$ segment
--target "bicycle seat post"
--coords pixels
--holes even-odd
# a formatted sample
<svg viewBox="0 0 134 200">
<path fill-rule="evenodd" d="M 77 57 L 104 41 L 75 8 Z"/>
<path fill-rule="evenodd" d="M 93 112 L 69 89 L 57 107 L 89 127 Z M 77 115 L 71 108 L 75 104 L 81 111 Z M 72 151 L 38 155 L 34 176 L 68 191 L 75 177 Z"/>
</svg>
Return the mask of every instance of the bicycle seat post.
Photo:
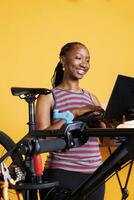
<svg viewBox="0 0 134 200">
<path fill-rule="evenodd" d="M 29 118 L 29 122 L 27 123 L 29 127 L 29 132 L 35 130 L 36 129 L 35 116 L 35 103 L 36 97 L 33 95 L 29 95 L 25 97 L 25 100 L 28 104 L 28 110 Z"/>
</svg>

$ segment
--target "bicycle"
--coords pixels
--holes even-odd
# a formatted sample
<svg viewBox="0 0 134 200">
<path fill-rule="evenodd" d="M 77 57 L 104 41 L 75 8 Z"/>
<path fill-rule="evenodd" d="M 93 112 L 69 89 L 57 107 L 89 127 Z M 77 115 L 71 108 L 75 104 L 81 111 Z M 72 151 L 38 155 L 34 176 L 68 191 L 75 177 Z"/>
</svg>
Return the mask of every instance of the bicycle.
<svg viewBox="0 0 134 200">
<path fill-rule="evenodd" d="M 9 169 L 12 175 L 15 176 L 15 166 L 20 167 L 20 168 L 25 176 L 25 180 L 21 180 L 20 182 L 15 185 L 10 185 L 10 188 L 17 191 L 25 191 L 24 199 L 29 200 L 29 190 L 36 190 L 44 188 L 52 188 L 52 192 L 48 195 L 47 200 L 48 200 L 53 198 L 55 200 L 55 192 L 54 188 L 58 186 L 58 182 L 55 180 L 47 180 L 42 182 L 42 175 L 40 169 L 36 169 L 35 164 L 32 160 L 39 161 L 37 156 L 44 152 L 59 151 L 63 151 L 67 149 L 73 148 L 76 142 L 79 138 L 80 143 L 85 142 L 85 138 L 90 137 L 104 137 L 106 136 L 113 137 L 113 135 L 120 136 L 128 136 L 129 138 L 119 146 L 116 150 L 98 169 L 95 173 L 82 184 L 75 191 L 69 192 L 65 191 L 65 195 L 61 197 L 57 200 L 74 200 L 78 199 L 83 200 L 84 196 L 92 192 L 96 189 L 96 186 L 100 184 L 115 172 L 122 168 L 121 166 L 129 161 L 133 161 L 134 153 L 134 145 L 132 133 L 134 132 L 134 129 L 105 129 L 93 128 L 87 129 L 87 126 L 82 121 L 77 121 L 71 124 L 64 124 L 60 130 L 50 131 L 40 131 L 36 130 L 35 117 L 35 101 L 38 97 L 38 95 L 42 94 L 46 95 L 52 91 L 48 89 L 36 88 L 27 88 L 13 87 L 11 89 L 13 96 L 18 96 L 23 99 L 28 103 L 29 116 L 29 120 L 28 124 L 29 128 L 29 132 L 17 143 L 15 144 L 13 140 L 6 134 L 1 131 L 0 134 L 0 143 L 3 149 L 1 158 L 0 159 L 0 163 L 6 160 Z M 56 139 L 49 141 L 40 138 L 55 135 Z M 122 193 L 125 195 L 121 198 L 123 200 L 127 198 L 126 193 Z M 10 161 L 7 161 L 7 157 L 11 159 Z M 127 183 L 125 187 L 126 190 Z"/>
</svg>

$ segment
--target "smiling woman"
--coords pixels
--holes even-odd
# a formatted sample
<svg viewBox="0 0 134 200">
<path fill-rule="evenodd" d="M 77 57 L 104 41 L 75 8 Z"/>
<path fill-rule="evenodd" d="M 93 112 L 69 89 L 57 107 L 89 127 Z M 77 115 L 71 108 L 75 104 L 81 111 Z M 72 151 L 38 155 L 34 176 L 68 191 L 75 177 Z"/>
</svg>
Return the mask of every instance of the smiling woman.
<svg viewBox="0 0 134 200">
<path fill-rule="evenodd" d="M 48 129 L 58 129 L 65 123 L 72 123 L 75 118 L 83 115 L 87 113 L 98 113 L 102 111 L 102 109 L 99 102 L 95 96 L 89 92 L 82 89 L 79 85 L 79 80 L 82 79 L 89 69 L 89 63 L 90 59 L 89 52 L 87 48 L 84 44 L 77 42 L 72 42 L 64 45 L 61 50 L 60 55 L 60 59 L 58 65 L 56 66 L 52 80 L 53 89 L 51 94 L 46 95 L 42 95 L 38 98 L 37 103 L 36 117 L 37 127 L 39 130 Z M 46 163 L 44 174 L 45 177 L 55 179 L 59 181 L 59 188 L 60 188 L 58 195 L 64 191 L 62 190 L 75 190 L 88 176 L 92 175 L 97 168 L 101 165 L 101 156 L 100 152 L 97 138 L 89 138 L 82 146 L 65 151 L 67 152 L 53 153 L 49 154 Z M 104 200 L 104 185 L 101 185 L 98 190 L 89 196 L 85 196 L 85 200 L 93 200 L 95 199 L 100 200 Z M 41 200 L 45 200 L 45 197 L 48 191 L 45 190 L 41 192 Z M 60 196 L 56 196 L 53 200 L 60 199 Z"/>
<path fill-rule="evenodd" d="M 62 48 L 60 54 L 60 60 L 55 70 L 55 72 L 52 78 L 52 82 L 53 86 L 54 87 L 58 85 L 62 82 L 62 83 L 60 86 L 61 88 L 64 82 L 65 81 L 69 79 L 81 79 L 85 75 L 89 68 L 89 64 L 90 58 L 88 48 L 87 50 L 86 46 L 79 42 L 71 42 L 73 43 L 68 43 L 64 46 Z M 55 79 L 55 81 L 53 81 L 54 77 Z M 62 80 L 62 79 L 64 79 L 63 83 Z M 63 73 L 64 71 L 64 75 L 63 77 Z M 66 88 L 69 89 L 71 88 Z M 56 78 L 55 76 L 56 74 Z M 71 51 L 72 50 L 74 51 Z"/>
<path fill-rule="evenodd" d="M 77 42 L 73 49 L 73 51 L 69 51 L 65 57 L 65 55 L 61 53 L 60 58 L 60 62 L 64 68 L 64 80 L 74 79 L 75 80 L 81 79 L 85 75 L 89 68 L 89 52 L 87 48 L 81 44 Z"/>
</svg>

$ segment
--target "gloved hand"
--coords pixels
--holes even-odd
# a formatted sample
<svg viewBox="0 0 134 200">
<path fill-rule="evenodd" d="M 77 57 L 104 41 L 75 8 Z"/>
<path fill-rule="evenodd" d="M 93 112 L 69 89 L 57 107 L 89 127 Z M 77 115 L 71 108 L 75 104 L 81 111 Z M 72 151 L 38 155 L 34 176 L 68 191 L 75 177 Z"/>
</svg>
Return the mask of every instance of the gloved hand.
<svg viewBox="0 0 134 200">
<path fill-rule="evenodd" d="M 74 118 L 74 115 L 69 111 L 61 112 L 60 113 L 58 109 L 54 109 L 53 112 L 53 119 L 56 120 L 60 120 L 61 119 L 66 120 L 67 125 L 68 123 L 72 123 Z"/>
</svg>

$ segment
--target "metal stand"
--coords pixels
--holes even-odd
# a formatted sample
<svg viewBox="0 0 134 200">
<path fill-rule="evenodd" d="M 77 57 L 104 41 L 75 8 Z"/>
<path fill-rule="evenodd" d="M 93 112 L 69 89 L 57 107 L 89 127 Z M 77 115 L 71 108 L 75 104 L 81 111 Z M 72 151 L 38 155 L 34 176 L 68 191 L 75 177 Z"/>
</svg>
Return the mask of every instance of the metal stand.
<svg viewBox="0 0 134 200">
<path fill-rule="evenodd" d="M 128 197 L 129 196 L 129 192 L 127 188 L 130 176 L 132 169 L 133 164 L 133 160 L 132 160 L 126 165 L 130 164 L 129 167 L 128 172 L 125 183 L 124 188 L 122 185 L 118 171 L 115 172 L 115 174 L 117 177 L 118 182 L 121 190 L 122 196 L 121 200 L 126 200 Z M 112 153 L 111 149 L 109 146 L 108 149 L 111 156 Z"/>
<path fill-rule="evenodd" d="M 102 184 L 108 180 L 111 175 L 120 170 L 123 168 L 124 164 L 129 162 L 129 161 L 134 159 L 134 138 L 133 133 L 134 135 L 134 129 L 108 129 L 90 128 L 92 129 L 84 130 L 82 128 L 82 133 L 80 130 L 80 126 L 77 126 L 77 122 L 75 127 L 75 124 L 71 124 L 67 125 L 66 130 L 62 130 L 65 134 L 68 130 L 70 133 L 72 129 L 72 131 L 75 129 L 75 132 L 72 132 L 72 134 L 73 138 L 74 136 L 79 138 L 80 137 L 84 136 L 85 137 L 103 137 L 108 136 L 106 137 L 121 136 L 126 136 L 127 139 L 121 144 L 119 146 L 106 160 L 94 173 L 91 177 L 87 178 L 77 189 L 70 194 L 68 193 L 65 198 L 60 198 L 57 200 L 84 200 L 85 196 L 87 196 L 94 192 L 98 187 L 101 183 Z M 126 190 L 131 170 L 132 164 L 131 162 L 131 167 L 130 167 L 128 176 L 126 182 L 125 186 L 123 189 L 123 193 L 124 195 L 122 200 L 123 200 L 128 197 L 126 195 Z M 46 131 L 35 131 L 35 134 L 41 134 L 45 136 L 51 135 L 50 134 L 50 133 Z M 47 200 L 55 200 L 55 195 L 53 192 L 53 196 L 48 196 Z M 53 136 L 57 136 L 59 134 L 53 133 Z M 67 141 L 65 142 L 71 141 L 67 139 Z M 71 128 L 72 125 L 74 129 Z M 42 147 L 42 152 L 44 151 Z"/>
<path fill-rule="evenodd" d="M 93 175 L 81 184 L 71 195 L 68 199 L 71 200 L 75 200 L 80 199 L 78 200 L 83 200 L 85 195 L 89 195 L 96 190 L 99 185 L 105 182 L 105 181 L 109 176 L 110 175 L 116 171 L 121 169 L 121 166 L 125 163 L 134 158 L 134 137 L 132 137 L 130 138 L 116 149 L 108 159 L 95 171 Z"/>
</svg>

